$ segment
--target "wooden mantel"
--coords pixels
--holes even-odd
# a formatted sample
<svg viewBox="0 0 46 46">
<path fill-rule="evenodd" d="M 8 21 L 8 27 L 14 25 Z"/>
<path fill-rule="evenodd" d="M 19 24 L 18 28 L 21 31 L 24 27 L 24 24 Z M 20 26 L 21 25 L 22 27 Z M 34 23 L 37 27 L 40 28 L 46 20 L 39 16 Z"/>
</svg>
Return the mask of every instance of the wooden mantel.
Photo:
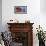
<svg viewBox="0 0 46 46">
<path fill-rule="evenodd" d="M 22 46 L 33 46 L 33 29 L 32 31 L 33 27 L 31 26 L 35 23 L 6 23 L 9 25 L 8 29 L 9 27 L 9 31 L 13 32 L 11 33 L 21 32 L 25 32 L 26 33 L 27 31 L 28 35 L 27 33 L 28 37 L 25 37 L 26 40 L 24 41 L 28 41 L 23 44 L 26 44 Z"/>
</svg>

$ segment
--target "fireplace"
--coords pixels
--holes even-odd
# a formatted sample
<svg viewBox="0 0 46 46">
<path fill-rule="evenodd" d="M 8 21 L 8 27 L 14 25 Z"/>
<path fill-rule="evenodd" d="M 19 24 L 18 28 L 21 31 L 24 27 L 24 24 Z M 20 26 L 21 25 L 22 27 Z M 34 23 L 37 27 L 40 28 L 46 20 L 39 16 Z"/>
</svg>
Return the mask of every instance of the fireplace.
<svg viewBox="0 0 46 46">
<path fill-rule="evenodd" d="M 15 44 L 15 46 L 33 46 L 33 29 L 32 31 L 33 26 L 32 28 L 33 23 L 6 23 L 10 26 L 8 27 L 10 32 L 11 32 L 12 38 L 12 40 Z"/>
<path fill-rule="evenodd" d="M 12 32 L 12 41 L 15 42 L 16 45 L 21 46 L 28 46 L 28 32 Z"/>
</svg>

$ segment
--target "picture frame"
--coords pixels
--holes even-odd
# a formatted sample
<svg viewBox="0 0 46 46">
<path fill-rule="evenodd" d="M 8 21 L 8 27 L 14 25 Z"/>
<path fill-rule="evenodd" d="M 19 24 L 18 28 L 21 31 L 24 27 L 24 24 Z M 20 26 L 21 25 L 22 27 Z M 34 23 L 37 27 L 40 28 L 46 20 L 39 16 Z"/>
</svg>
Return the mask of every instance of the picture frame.
<svg viewBox="0 0 46 46">
<path fill-rule="evenodd" d="M 17 14 L 27 14 L 27 6 L 15 6 L 14 9 L 14 13 Z"/>
</svg>

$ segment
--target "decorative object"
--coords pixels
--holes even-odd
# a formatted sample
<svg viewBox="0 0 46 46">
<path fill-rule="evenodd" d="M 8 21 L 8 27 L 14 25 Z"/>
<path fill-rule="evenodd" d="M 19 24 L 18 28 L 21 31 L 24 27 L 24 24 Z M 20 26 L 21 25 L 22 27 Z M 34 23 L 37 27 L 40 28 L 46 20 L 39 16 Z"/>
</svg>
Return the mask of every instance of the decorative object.
<svg viewBox="0 0 46 46">
<path fill-rule="evenodd" d="M 11 20 L 9 21 L 14 21 L 12 20 Z"/>
<path fill-rule="evenodd" d="M 26 20 L 25 23 L 30 23 L 30 20 Z"/>
<path fill-rule="evenodd" d="M 35 35 L 38 35 L 39 45 L 40 46 L 45 46 L 45 37 L 42 27 L 41 28 L 39 24 L 39 28 L 35 28 L 37 29 L 37 34 Z"/>
<path fill-rule="evenodd" d="M 27 14 L 27 6 L 15 6 L 14 9 L 14 13 L 17 14 Z"/>
<path fill-rule="evenodd" d="M 12 42 L 12 39 L 11 32 L 7 31 L 3 32 L 1 32 L 2 34 L 1 35 L 4 42 L 4 45 L 6 46 L 10 46 L 10 42 Z"/>
<path fill-rule="evenodd" d="M 46 31 L 44 31 L 45 37 L 45 41 L 46 39 Z"/>
<path fill-rule="evenodd" d="M 16 19 L 12 19 L 8 22 L 11 23 L 18 23 L 20 22 Z"/>
<path fill-rule="evenodd" d="M 2 38 L 2 34 L 1 36 L 2 33 L 0 31 L 0 46 L 5 46 L 4 43 L 3 39 Z"/>
</svg>

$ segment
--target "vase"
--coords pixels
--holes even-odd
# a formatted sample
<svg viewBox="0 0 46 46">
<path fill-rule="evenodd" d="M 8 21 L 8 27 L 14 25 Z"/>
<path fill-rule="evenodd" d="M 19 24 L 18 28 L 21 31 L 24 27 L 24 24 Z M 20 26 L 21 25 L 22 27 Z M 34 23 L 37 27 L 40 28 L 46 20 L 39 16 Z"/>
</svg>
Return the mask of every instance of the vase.
<svg viewBox="0 0 46 46">
<path fill-rule="evenodd" d="M 41 40 L 39 40 L 39 46 L 45 46 L 45 41 Z"/>
</svg>

